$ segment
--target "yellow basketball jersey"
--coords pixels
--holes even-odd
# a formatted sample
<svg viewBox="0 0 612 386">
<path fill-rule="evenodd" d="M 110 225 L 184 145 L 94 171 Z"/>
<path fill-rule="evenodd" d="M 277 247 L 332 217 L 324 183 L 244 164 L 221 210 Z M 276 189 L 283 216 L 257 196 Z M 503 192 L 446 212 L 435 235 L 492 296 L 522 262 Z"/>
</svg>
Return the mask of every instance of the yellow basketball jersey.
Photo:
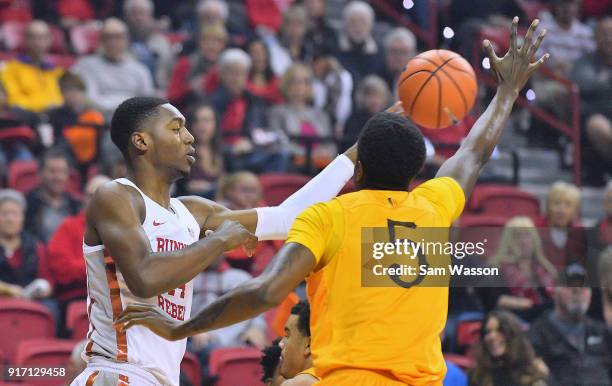
<svg viewBox="0 0 612 386">
<path fill-rule="evenodd" d="M 330 201 L 312 206 L 304 211 L 294 222 L 287 241 L 302 244 L 312 252 L 317 262 L 315 269 L 307 279 L 309 300 L 311 309 L 311 349 L 316 375 L 323 379 L 335 370 L 364 369 L 386 374 L 393 379 L 413 385 L 429 385 L 441 383 L 446 370 L 441 350 L 440 334 L 446 322 L 448 299 L 448 287 L 415 287 L 407 289 L 399 287 L 364 287 L 361 282 L 361 232 L 364 227 L 387 227 L 389 222 L 413 223 L 418 227 L 448 227 L 460 215 L 465 203 L 464 193 L 456 180 L 446 177 L 429 180 L 410 192 L 365 190 L 344 195 Z"/>
</svg>

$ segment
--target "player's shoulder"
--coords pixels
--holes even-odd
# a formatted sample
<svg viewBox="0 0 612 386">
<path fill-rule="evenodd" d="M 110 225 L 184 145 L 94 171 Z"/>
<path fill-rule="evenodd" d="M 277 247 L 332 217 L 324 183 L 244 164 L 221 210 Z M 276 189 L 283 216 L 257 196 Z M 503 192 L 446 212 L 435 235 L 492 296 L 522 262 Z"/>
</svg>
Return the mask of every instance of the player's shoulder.
<svg viewBox="0 0 612 386">
<path fill-rule="evenodd" d="M 116 181 L 109 181 L 99 187 L 93 195 L 87 207 L 87 216 L 89 217 L 94 213 L 106 214 L 115 212 L 120 208 L 130 207 L 140 213 L 144 207 L 144 201 L 140 194 L 133 188 L 120 183 Z"/>
<path fill-rule="evenodd" d="M 445 177 L 438 177 L 427 180 L 416 187 L 411 191 L 411 194 L 416 195 L 429 197 L 442 195 L 443 196 L 456 196 L 464 199 L 465 195 L 461 185 L 456 180 L 451 177 L 443 176 Z"/>
<path fill-rule="evenodd" d="M 281 386 L 309 386 L 314 384 L 319 381 L 317 378 L 309 374 L 300 374 L 295 377 L 287 380 L 282 383 Z"/>
</svg>

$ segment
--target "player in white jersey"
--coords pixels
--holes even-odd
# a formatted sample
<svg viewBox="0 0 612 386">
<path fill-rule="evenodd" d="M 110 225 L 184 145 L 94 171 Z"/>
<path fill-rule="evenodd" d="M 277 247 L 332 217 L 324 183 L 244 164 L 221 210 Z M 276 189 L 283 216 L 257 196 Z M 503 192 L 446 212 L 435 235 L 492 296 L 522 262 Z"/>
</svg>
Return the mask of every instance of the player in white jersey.
<svg viewBox="0 0 612 386">
<path fill-rule="evenodd" d="M 88 285 L 88 314 L 91 321 L 83 357 L 88 363 L 87 369 L 74 380 L 72 385 L 178 385 L 181 361 L 185 351 L 186 339 L 171 342 L 157 336 L 144 327 L 122 331 L 113 328 L 113 322 L 129 304 L 149 304 L 176 321 L 188 320 L 190 314 L 192 295 L 192 279 L 225 251 L 243 245 L 249 252 L 255 248 L 257 239 L 284 239 L 295 217 L 309 205 L 333 198 L 352 176 L 356 154 L 355 146 L 339 157 L 307 184 L 277 207 L 258 208 L 251 210 L 231 211 L 211 201 L 198 197 L 170 198 L 170 186 L 176 180 L 187 175 L 194 161 L 193 137 L 186 128 L 184 116 L 163 98 L 137 97 L 125 101 L 116 109 L 111 122 L 111 138 L 123 154 L 128 166 L 128 178 L 112 181 L 99 188 L 87 207 L 87 218 L 83 249 L 87 267 Z M 204 238 L 207 230 L 215 231 Z"/>
</svg>

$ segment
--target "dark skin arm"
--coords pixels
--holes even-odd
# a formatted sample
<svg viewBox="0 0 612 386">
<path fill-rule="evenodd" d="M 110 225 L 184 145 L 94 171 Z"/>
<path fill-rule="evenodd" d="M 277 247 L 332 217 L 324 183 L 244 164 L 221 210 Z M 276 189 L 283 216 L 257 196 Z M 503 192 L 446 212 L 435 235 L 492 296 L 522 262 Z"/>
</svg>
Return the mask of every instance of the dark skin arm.
<svg viewBox="0 0 612 386">
<path fill-rule="evenodd" d="M 144 210 L 144 202 L 134 189 L 117 183 L 110 183 L 98 189 L 87 209 L 87 223 L 84 241 L 89 245 L 104 244 L 105 248 L 123 275 L 130 291 L 139 297 L 148 298 L 174 289 L 189 281 L 205 268 L 224 251 L 231 250 L 240 245 L 244 245 L 248 248 L 255 248 L 258 239 L 237 222 L 229 221 L 219 227 L 214 234 L 183 249 L 170 252 L 153 252 L 146 234 L 142 226 Z"/>
<path fill-rule="evenodd" d="M 535 42 L 532 41 L 532 36 L 538 24 L 538 19 L 534 20 L 525 36 L 525 41 L 522 47 L 517 47 L 517 32 L 518 18 L 515 17 L 512 24 L 511 40 L 509 49 L 505 56 L 501 58 L 496 56 L 490 41 L 485 40 L 484 45 L 493 71 L 496 75 L 499 83 L 496 94 L 486 110 L 475 123 L 459 150 L 440 167 L 436 177 L 450 177 L 456 180 L 462 187 L 467 198 L 469 196 L 477 180 L 481 170 L 489 159 L 503 132 L 518 94 L 529 78 L 549 58 L 548 53 L 534 63 L 534 56 L 545 35 L 545 31 L 541 32 Z"/>
<path fill-rule="evenodd" d="M 188 321 L 180 322 L 170 318 L 157 307 L 149 305 L 133 305 L 126 308 L 114 324 L 119 328 L 126 329 L 136 325 L 141 325 L 150 329 L 158 335 L 168 340 L 178 340 L 204 332 L 228 326 L 254 317 L 280 304 L 293 289 L 315 268 L 316 260 L 311 251 L 299 243 L 287 243 L 280 250 L 266 269 L 259 277 L 249 280 L 220 297 Z"/>
</svg>

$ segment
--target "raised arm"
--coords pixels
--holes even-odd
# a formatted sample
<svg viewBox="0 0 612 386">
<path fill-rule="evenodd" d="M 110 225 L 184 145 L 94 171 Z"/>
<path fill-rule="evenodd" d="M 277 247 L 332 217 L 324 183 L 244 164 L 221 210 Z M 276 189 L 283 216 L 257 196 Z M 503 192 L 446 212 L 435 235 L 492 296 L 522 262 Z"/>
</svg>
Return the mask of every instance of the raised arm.
<svg viewBox="0 0 612 386">
<path fill-rule="evenodd" d="M 106 185 L 97 190 L 87 210 L 87 223 L 85 241 L 88 245 L 104 244 L 107 254 L 111 256 L 121 272 L 130 291 L 139 297 L 148 298 L 179 287 L 193 278 L 211 263 L 217 256 L 242 244 L 253 247 L 258 239 L 237 222 L 226 222 L 211 236 L 196 242 L 186 248 L 170 252 L 153 252 L 146 234 L 142 226 L 138 207 L 143 205 L 122 185 L 115 183 Z"/>
<path fill-rule="evenodd" d="M 309 249 L 298 243 L 287 243 L 280 250 L 266 269 L 259 277 L 249 280 L 220 297 L 191 319 L 180 323 L 170 318 L 157 307 L 149 305 L 137 305 L 129 306 L 120 316 L 115 323 L 118 329 L 126 329 L 136 325 L 142 325 L 150 329 L 158 335 L 168 340 L 177 340 L 200 333 L 228 326 L 253 317 L 281 303 L 284 299 L 315 267 L 315 258 Z"/>
<path fill-rule="evenodd" d="M 498 87 L 495 96 L 483 114 L 477 120 L 457 152 L 440 167 L 436 177 L 452 177 L 461 185 L 467 197 L 471 192 L 483 167 L 489 159 L 505 128 L 514 103 L 519 93 L 529 78 L 548 58 L 550 54 L 546 54 L 535 63 L 534 56 L 544 38 L 546 31 L 541 32 L 535 42 L 532 42 L 532 36 L 539 22 L 537 19 L 533 21 L 526 34 L 524 44 L 519 48 L 517 44 L 517 33 L 518 17 L 514 17 L 512 25 L 509 50 L 504 57 L 500 58 L 496 56 L 490 41 L 486 40 L 483 43 L 489 59 L 491 68 L 498 80 Z"/>
</svg>

